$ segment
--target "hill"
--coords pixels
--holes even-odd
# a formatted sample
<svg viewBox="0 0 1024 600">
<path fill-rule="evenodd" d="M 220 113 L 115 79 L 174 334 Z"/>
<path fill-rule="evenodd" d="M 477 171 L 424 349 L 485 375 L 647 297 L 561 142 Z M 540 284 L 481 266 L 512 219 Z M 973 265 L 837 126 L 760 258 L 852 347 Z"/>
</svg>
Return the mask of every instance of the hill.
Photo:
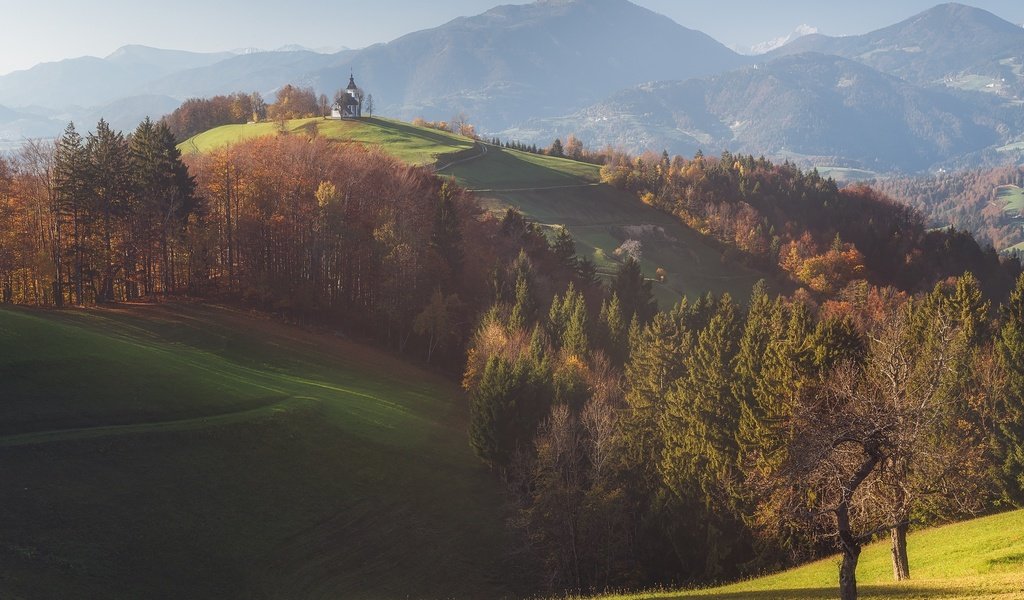
<svg viewBox="0 0 1024 600">
<path fill-rule="evenodd" d="M 908 538 L 912 580 L 894 584 L 888 540 L 864 548 L 858 568 L 858 585 L 861 597 L 867 599 L 885 598 L 1016 599 L 1024 598 L 1020 583 L 1024 570 L 1024 511 L 1016 511 L 912 533 Z M 726 586 L 689 592 L 671 592 L 605 597 L 619 599 L 661 598 L 682 600 L 687 598 L 756 599 L 773 600 L 833 598 L 837 593 L 838 559 L 829 558 L 781 573 Z"/>
<path fill-rule="evenodd" d="M 652 80 L 679 79 L 709 75 L 742 65 L 749 61 L 705 34 L 680 25 L 663 16 L 624 0 L 543 0 L 528 4 L 499 6 L 477 16 L 459 18 L 437 28 L 412 33 L 385 44 L 368 47 L 335 66 L 316 71 L 314 80 L 318 88 L 333 90 L 354 70 L 362 86 L 373 92 L 382 112 L 406 118 L 450 119 L 455 113 L 464 112 L 484 131 L 494 131 L 534 116 L 558 115 L 594 102 L 618 89 Z"/>
<path fill-rule="evenodd" d="M 513 207 L 550 229 L 565 226 L 576 240 L 578 255 L 593 260 L 602 274 L 611 275 L 621 261 L 614 251 L 626 240 L 635 239 L 643 243 L 641 265 L 646 276 L 655 280 L 657 268 L 666 270 L 666 281 L 653 287 L 662 308 L 667 308 L 684 296 L 693 298 L 711 291 L 717 294 L 727 292 L 740 299 L 747 298 L 754 283 L 765 276 L 755 271 L 726 261 L 721 251 L 710 245 L 705 238 L 679 223 L 677 219 L 641 202 L 630 194 L 600 183 L 600 169 L 595 165 L 490 146 L 486 155 L 441 171 L 441 175 L 453 175 L 459 183 L 477 192 L 484 204 L 495 211 Z"/>
<path fill-rule="evenodd" d="M 596 165 L 480 144 L 463 137 L 394 120 L 377 117 L 355 121 L 304 119 L 285 122 L 287 135 L 308 134 L 313 123 L 319 136 L 339 141 L 376 145 L 405 162 L 423 165 L 441 163 L 439 174 L 453 176 L 459 184 L 477 192 L 484 205 L 497 212 L 513 206 L 551 230 L 565 225 L 577 241 L 579 255 L 593 259 L 601 273 L 611 275 L 621 261 L 613 252 L 627 239 L 639 239 L 643 245 L 642 265 L 646 275 L 653 280 L 659 267 L 667 271 L 667 281 L 654 289 L 663 307 L 672 306 L 683 294 L 692 298 L 712 291 L 718 294 L 728 291 L 738 298 L 745 298 L 762 274 L 724 260 L 721 251 L 665 213 L 644 204 L 631 195 L 599 183 L 600 169 Z M 221 126 L 188 139 L 178 146 L 183 153 L 201 152 L 246 139 L 279 134 L 278 123 Z"/>
<path fill-rule="evenodd" d="M 569 117 L 527 123 L 521 131 L 508 131 L 506 136 L 531 138 L 530 132 L 554 131 L 563 136 L 573 131 L 592 145 L 614 144 L 634 151 L 667 149 L 673 153 L 691 155 L 698 149 L 715 155 L 723 149 L 792 160 L 811 165 L 856 167 L 873 171 L 905 170 L 914 171 L 1001 145 L 1009 132 L 1020 130 L 1019 111 L 1010 111 L 992 98 L 964 98 L 916 86 L 896 77 L 884 74 L 850 59 L 806 52 L 705 79 L 650 84 L 626 90 Z"/>
<path fill-rule="evenodd" d="M 421 165 L 432 164 L 445 155 L 471 151 L 474 147 L 473 140 L 447 132 L 374 116 L 356 121 L 330 120 L 318 118 L 299 119 L 285 122 L 284 131 L 286 135 L 316 135 L 341 142 L 352 142 L 383 147 L 387 152 L 408 163 Z M 189 138 L 178 146 L 183 154 L 207 151 L 243 140 L 281 134 L 281 125 L 275 122 L 221 126 Z"/>
<path fill-rule="evenodd" d="M 467 410 L 459 390 L 449 382 L 363 345 L 215 307 L 165 305 L 61 312 L 0 309 L 0 457 L 5 483 L 1 488 L 0 596 L 7 598 L 128 597 L 166 598 L 393 597 L 423 596 L 496 597 L 507 595 L 500 556 L 505 543 L 497 483 L 475 458 L 465 441 Z"/>
<path fill-rule="evenodd" d="M 842 56 L 920 85 L 943 85 L 955 88 L 994 93 L 1007 98 L 1020 99 L 1024 93 L 1021 50 L 1024 46 L 1024 28 L 1004 20 L 988 11 L 955 3 L 946 3 L 932 8 L 899 23 L 865 34 L 837 38 L 817 34 L 802 37 L 772 52 L 769 56 L 780 56 L 811 51 Z"/>
</svg>

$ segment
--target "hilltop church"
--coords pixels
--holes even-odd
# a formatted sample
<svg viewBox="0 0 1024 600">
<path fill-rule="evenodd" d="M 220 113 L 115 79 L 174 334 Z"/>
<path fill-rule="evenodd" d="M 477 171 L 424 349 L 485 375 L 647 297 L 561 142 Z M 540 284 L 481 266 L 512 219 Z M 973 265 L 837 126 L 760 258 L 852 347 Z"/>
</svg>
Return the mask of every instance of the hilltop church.
<svg viewBox="0 0 1024 600">
<path fill-rule="evenodd" d="M 362 104 L 362 93 L 354 81 L 354 75 L 350 75 L 350 80 L 348 85 L 342 94 L 341 93 L 332 107 L 331 118 L 336 119 L 356 119 L 361 118 Z"/>
</svg>

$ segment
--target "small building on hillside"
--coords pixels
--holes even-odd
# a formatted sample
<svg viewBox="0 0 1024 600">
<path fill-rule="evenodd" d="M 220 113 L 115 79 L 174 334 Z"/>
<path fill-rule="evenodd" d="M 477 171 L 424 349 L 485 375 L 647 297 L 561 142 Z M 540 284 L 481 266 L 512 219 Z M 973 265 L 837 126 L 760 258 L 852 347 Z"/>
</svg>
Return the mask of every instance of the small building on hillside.
<svg viewBox="0 0 1024 600">
<path fill-rule="evenodd" d="M 331 118 L 336 119 L 354 119 L 361 118 L 362 104 L 362 93 L 354 81 L 354 75 L 350 75 L 350 80 L 347 88 L 337 95 L 336 99 L 331 111 Z"/>
</svg>

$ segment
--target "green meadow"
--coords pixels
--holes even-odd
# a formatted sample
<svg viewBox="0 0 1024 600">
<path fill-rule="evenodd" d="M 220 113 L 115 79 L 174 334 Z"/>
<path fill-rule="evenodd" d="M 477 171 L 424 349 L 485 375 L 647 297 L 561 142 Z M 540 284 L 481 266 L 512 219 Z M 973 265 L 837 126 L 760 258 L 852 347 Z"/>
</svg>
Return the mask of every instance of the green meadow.
<svg viewBox="0 0 1024 600">
<path fill-rule="evenodd" d="M 267 122 L 220 126 L 189 138 L 178 146 L 183 154 L 201 153 L 246 140 L 280 134 L 289 135 L 318 135 L 327 139 L 382 147 L 389 153 L 406 162 L 413 164 L 430 164 L 444 155 L 472 148 L 473 140 L 446 132 L 379 117 L 357 120 L 336 120 L 317 118 L 290 120 L 283 123 Z"/>
<path fill-rule="evenodd" d="M 473 455 L 466 440 L 467 405 L 455 384 L 373 349 L 333 335 L 313 333 L 230 309 L 189 304 L 94 310 L 43 311 L 0 309 L 0 522 L 0 598 L 193 598 L 502 597 L 509 594 L 503 560 L 506 546 L 499 484 Z"/>
<path fill-rule="evenodd" d="M 489 146 L 486 155 L 441 171 L 441 175 L 452 175 L 460 184 L 477 191 L 485 206 L 497 212 L 513 206 L 549 229 L 565 226 L 577 241 L 577 253 L 593 260 L 603 275 L 611 276 L 623 259 L 614 252 L 625 240 L 636 239 L 642 243 L 641 265 L 647 278 L 655 279 L 659 267 L 666 271 L 665 281 L 654 283 L 655 295 L 664 309 L 686 296 L 692 299 L 709 291 L 717 293 L 730 292 L 735 298 L 746 299 L 754 283 L 764 275 L 729 261 L 702 236 L 681 224 L 677 219 L 643 203 L 630 194 L 600 183 L 600 168 L 595 165 Z"/>
<path fill-rule="evenodd" d="M 893 582 L 888 540 L 866 546 L 861 555 L 857 572 L 860 597 L 866 599 L 916 599 L 941 598 L 951 600 L 984 599 L 1016 600 L 1024 598 L 1024 511 L 1019 510 L 915 532 L 908 537 L 911 580 L 899 583 Z M 720 587 L 689 591 L 662 591 L 645 594 L 605 596 L 605 600 L 616 600 L 713 598 L 735 600 L 831 599 L 838 596 L 839 557 L 822 560 L 780 573 Z"/>
</svg>

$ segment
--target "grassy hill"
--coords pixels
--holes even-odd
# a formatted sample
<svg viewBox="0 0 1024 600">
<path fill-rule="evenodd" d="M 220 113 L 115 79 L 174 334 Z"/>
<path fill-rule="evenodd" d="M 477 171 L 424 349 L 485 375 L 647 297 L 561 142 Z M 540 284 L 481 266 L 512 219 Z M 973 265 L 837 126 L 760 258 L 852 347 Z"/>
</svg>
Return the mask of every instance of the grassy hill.
<svg viewBox="0 0 1024 600">
<path fill-rule="evenodd" d="M 864 548 L 858 568 L 858 586 L 862 599 L 914 599 L 935 598 L 958 599 L 1024 599 L 1024 511 L 1019 510 L 913 533 L 907 538 L 912 580 L 901 583 L 893 583 L 888 541 L 876 543 Z M 717 588 L 687 592 L 668 592 L 623 596 L 609 596 L 605 599 L 637 600 L 649 598 L 676 599 L 704 598 L 765 600 L 826 599 L 837 597 L 839 557 L 823 560 L 781 573 Z"/>
<path fill-rule="evenodd" d="M 287 135 L 308 134 L 315 125 L 317 134 L 334 140 L 380 146 L 398 158 L 414 164 L 440 164 L 439 174 L 453 176 L 460 184 L 477 192 L 485 206 L 499 212 L 512 205 L 553 232 L 558 227 L 566 226 L 577 241 L 579 255 L 592 258 L 604 276 L 613 273 L 622 260 L 613 253 L 627 239 L 639 239 L 643 245 L 642 266 L 646 276 L 653 279 L 659 267 L 667 272 L 666 282 L 655 284 L 655 294 L 663 308 L 672 305 L 685 295 L 693 298 L 709 291 L 730 293 L 744 300 L 762 273 L 723 261 L 721 252 L 708 244 L 704 238 L 669 215 L 643 204 L 632 195 L 599 183 L 599 166 L 580 162 L 512 150 L 481 144 L 482 155 L 476 153 L 471 139 L 390 119 L 377 117 L 357 121 L 310 119 L 286 121 L 283 128 Z M 205 151 L 247 139 L 278 134 L 282 130 L 278 122 L 221 126 L 193 137 L 178 146 L 184 153 Z"/>
<path fill-rule="evenodd" d="M 220 126 L 197 135 L 183 142 L 178 146 L 183 154 L 200 153 L 249 139 L 284 133 L 290 135 L 297 134 L 310 135 L 315 130 L 315 134 L 330 139 L 380 146 L 401 160 L 413 164 L 431 164 L 444 155 L 467 150 L 473 147 L 473 141 L 464 137 L 433 129 L 415 126 L 404 122 L 376 117 L 356 121 L 313 118 L 285 121 L 283 129 L 278 122 L 267 122 Z"/>
<path fill-rule="evenodd" d="M 997 191 L 997 202 L 1002 203 L 1004 212 L 1014 215 L 1019 215 L 1024 209 L 1024 189 L 1014 185 L 1005 185 L 999 187 Z"/>
<path fill-rule="evenodd" d="M 0 598 L 168 598 L 493 597 L 504 596 L 502 496 L 494 479 L 476 460 L 466 442 L 466 406 L 454 384 L 366 347 L 329 335 L 315 334 L 224 308 L 174 305 L 62 312 L 0 309 L 0 473 Z"/>
<path fill-rule="evenodd" d="M 489 146 L 486 155 L 439 171 L 443 175 L 453 175 L 460 184 L 477 191 L 486 206 L 498 211 L 512 205 L 529 217 L 551 228 L 565 226 L 576 239 L 578 254 L 592 259 L 603 274 L 613 273 L 621 259 L 613 253 L 628 238 L 642 241 L 643 253 L 641 263 L 646 276 L 653 279 L 659 266 L 667 271 L 666 282 L 654 285 L 656 296 L 663 308 L 675 303 L 683 294 L 692 298 L 710 291 L 718 293 L 728 292 L 741 299 L 748 297 L 751 287 L 762 275 L 750 269 L 723 261 L 722 253 L 711 246 L 697 233 L 679 223 L 675 218 L 643 203 L 630 194 L 599 183 L 599 166 Z"/>
</svg>

